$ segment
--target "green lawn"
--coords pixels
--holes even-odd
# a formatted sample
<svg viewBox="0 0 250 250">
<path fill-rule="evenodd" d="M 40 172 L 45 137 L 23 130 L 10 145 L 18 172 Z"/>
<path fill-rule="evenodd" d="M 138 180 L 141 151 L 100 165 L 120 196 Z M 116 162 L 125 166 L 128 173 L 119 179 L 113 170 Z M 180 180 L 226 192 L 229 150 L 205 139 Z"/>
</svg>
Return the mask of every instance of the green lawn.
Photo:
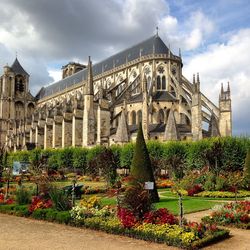
<svg viewBox="0 0 250 250">
<path fill-rule="evenodd" d="M 184 213 L 189 213 L 196 212 L 209 209 L 218 204 L 219 204 L 223 203 L 219 201 L 219 202 L 204 198 L 192 197 L 183 197 L 183 201 Z M 166 208 L 170 211 L 176 215 L 179 213 L 178 201 L 178 197 L 174 194 L 168 189 L 165 190 L 161 189 L 162 190 L 157 190 L 159 191 L 161 196 L 160 198 L 160 202 L 153 204 L 157 208 Z M 99 196 L 103 205 L 115 205 L 116 203 L 116 198 L 113 197 L 111 198 L 103 196 Z M 224 200 L 222 199 L 216 199 L 219 200 Z"/>
</svg>

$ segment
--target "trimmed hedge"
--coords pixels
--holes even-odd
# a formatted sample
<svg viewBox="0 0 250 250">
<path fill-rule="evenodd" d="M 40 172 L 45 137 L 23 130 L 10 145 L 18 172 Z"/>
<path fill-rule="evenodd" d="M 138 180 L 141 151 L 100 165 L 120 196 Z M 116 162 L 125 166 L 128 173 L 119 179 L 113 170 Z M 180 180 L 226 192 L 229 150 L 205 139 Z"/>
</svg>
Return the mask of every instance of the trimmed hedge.
<svg viewBox="0 0 250 250">
<path fill-rule="evenodd" d="M 195 142 L 186 142 L 182 141 L 178 142 L 168 142 L 148 141 L 147 146 L 149 154 L 154 163 L 155 161 L 162 162 L 163 166 L 176 164 L 176 160 L 183 170 L 201 169 L 205 166 L 209 165 L 210 160 L 209 157 L 214 149 L 213 145 L 219 145 L 222 153 L 219 157 L 219 169 L 227 171 L 243 170 L 245 160 L 247 151 L 250 147 L 250 138 L 228 137 L 222 138 L 211 138 L 205 139 Z M 48 166 L 52 169 L 68 168 L 69 169 L 73 168 L 85 171 L 90 161 L 103 151 L 104 147 L 100 146 L 96 146 L 92 148 L 76 148 L 54 149 L 47 149 L 45 150 L 37 149 L 30 151 L 23 151 L 13 152 L 8 155 L 8 164 L 12 166 L 13 161 L 29 161 L 33 164 L 36 164 L 42 155 L 47 161 Z M 134 151 L 134 143 L 129 143 L 123 146 L 118 146 L 114 145 L 110 147 L 115 156 L 115 160 L 118 168 L 130 168 Z"/>
</svg>

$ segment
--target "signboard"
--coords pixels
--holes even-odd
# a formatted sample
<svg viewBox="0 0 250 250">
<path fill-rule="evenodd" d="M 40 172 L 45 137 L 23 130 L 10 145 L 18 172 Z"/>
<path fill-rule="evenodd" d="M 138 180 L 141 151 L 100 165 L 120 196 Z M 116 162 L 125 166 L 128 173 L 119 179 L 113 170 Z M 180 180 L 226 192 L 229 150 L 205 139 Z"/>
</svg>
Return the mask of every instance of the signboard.
<svg viewBox="0 0 250 250">
<path fill-rule="evenodd" d="M 144 188 L 147 190 L 153 190 L 154 188 L 154 182 L 145 182 L 145 184 Z"/>
<path fill-rule="evenodd" d="M 27 162 L 13 162 L 13 168 L 12 173 L 13 175 L 17 175 L 24 174 L 28 172 L 29 163 Z"/>
</svg>

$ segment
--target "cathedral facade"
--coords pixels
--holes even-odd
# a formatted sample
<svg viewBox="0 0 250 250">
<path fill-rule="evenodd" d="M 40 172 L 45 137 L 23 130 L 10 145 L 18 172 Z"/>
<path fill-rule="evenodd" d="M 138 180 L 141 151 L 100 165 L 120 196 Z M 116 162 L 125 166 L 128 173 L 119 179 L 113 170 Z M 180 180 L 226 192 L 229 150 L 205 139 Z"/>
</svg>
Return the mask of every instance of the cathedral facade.
<svg viewBox="0 0 250 250">
<path fill-rule="evenodd" d="M 198 140 L 205 137 L 218 136 L 232 136 L 232 121 L 231 98 L 229 83 L 225 91 L 222 84 L 218 107 L 200 91 L 200 79 L 199 74 L 194 75 L 191 83 L 182 74 L 182 61 L 181 54 L 175 56 L 157 34 L 140 43 L 116 54 L 92 66 L 90 57 L 87 65 L 71 62 L 62 67 L 62 80 L 42 88 L 34 98 L 29 91 L 29 75 L 22 67 L 17 58 L 11 67 L 5 65 L 3 74 L 0 79 L 0 144 L 11 150 L 25 149 L 31 147 L 52 148 L 77 147 L 99 145 L 123 144 L 135 139 L 138 126 L 141 122 L 145 139 L 165 141 L 180 140 Z"/>
</svg>

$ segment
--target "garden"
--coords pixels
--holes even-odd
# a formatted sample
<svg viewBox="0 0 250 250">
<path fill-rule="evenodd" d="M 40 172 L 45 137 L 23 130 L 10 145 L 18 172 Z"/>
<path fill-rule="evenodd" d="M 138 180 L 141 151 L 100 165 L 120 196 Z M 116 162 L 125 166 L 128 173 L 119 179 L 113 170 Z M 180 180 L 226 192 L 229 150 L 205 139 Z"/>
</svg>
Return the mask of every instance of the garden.
<svg viewBox="0 0 250 250">
<path fill-rule="evenodd" d="M 141 127 L 138 132 L 136 143 L 131 143 L 121 146 L 116 145 L 108 148 L 97 146 L 90 149 L 84 148 L 72 148 L 44 150 L 40 149 L 10 153 L 0 150 L 0 212 L 70 225 L 104 231 L 108 233 L 123 235 L 143 240 L 156 242 L 187 249 L 195 249 L 223 239 L 229 237 L 229 230 L 221 226 L 241 228 L 245 230 L 250 229 L 250 140 L 246 138 L 214 138 L 206 139 L 196 142 L 174 142 L 162 143 L 155 141 L 149 141 L 146 145 Z M 185 220 L 185 214 L 199 211 L 212 209 L 211 215 L 204 217 L 200 223 Z M 19 174 L 14 174 L 12 167 L 14 162 L 25 162 L 29 164 L 28 169 L 20 169 Z"/>
</svg>

